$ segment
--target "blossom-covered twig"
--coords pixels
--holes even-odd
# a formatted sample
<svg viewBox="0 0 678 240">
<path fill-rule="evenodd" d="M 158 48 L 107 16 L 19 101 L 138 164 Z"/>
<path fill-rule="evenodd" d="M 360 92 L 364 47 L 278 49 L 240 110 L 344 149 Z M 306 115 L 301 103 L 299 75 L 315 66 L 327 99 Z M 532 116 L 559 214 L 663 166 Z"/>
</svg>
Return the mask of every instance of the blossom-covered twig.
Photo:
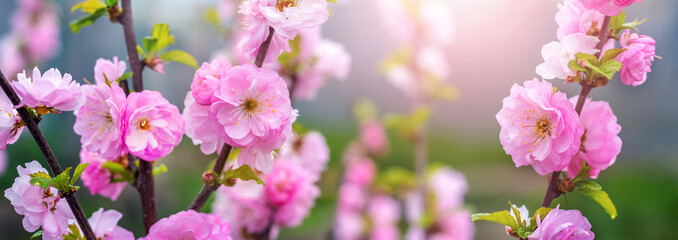
<svg viewBox="0 0 678 240">
<path fill-rule="evenodd" d="M 261 68 L 263 64 L 270 45 L 272 39 L 275 32 L 276 31 L 272 28 L 274 27 L 269 27 L 269 34 L 265 41 L 261 44 L 259 49 L 254 63 L 257 67 Z"/>
<path fill-rule="evenodd" d="M 62 171 L 57 159 L 34 119 L 31 117 L 26 108 L 22 107 L 17 109 L 18 114 L 19 114 L 35 140 L 44 156 L 52 172 L 55 176 L 60 174 Z M 67 193 L 65 197 L 72 212 L 83 232 L 87 240 L 94 240 L 96 239 L 95 235 L 90 226 L 88 220 L 75 195 L 75 193 Z M 0 86 L 14 106 L 19 105 L 21 100 L 9 82 L 0 70 Z"/>
<path fill-rule="evenodd" d="M 133 73 L 132 78 L 133 89 L 138 92 L 143 91 L 143 82 L 142 73 L 144 66 L 139 59 L 135 35 L 132 15 L 131 0 L 123 0 L 122 3 L 123 12 L 120 16 L 119 21 L 123 28 L 126 46 L 130 65 Z M 154 197 L 154 181 L 152 173 L 153 166 L 151 162 L 139 160 L 139 171 L 134 184 L 141 196 L 143 212 L 143 220 L 146 233 L 148 233 L 149 229 L 157 220 L 157 212 Z"/>
<path fill-rule="evenodd" d="M 220 184 L 212 184 L 206 182 L 199 193 L 190 205 L 189 204 L 188 210 L 192 210 L 199 211 L 204 205 L 212 193 L 217 190 Z M 220 174 L 223 170 L 227 159 L 230 154 L 232 147 L 225 143 L 221 149 L 215 164 L 212 170 L 215 174 Z"/>
<path fill-rule="evenodd" d="M 552 173 L 550 181 L 541 206 L 544 207 L 550 207 L 552 201 L 563 193 L 558 187 L 560 180 L 560 170 Z M 580 85 L 582 86 L 575 108 L 576 114 L 581 114 L 584 105 L 589 94 L 594 86 L 590 83 L 586 81 L 580 81 Z M 598 56 L 601 54 L 603 46 L 607 42 L 608 38 L 608 29 L 611 16 L 605 16 L 598 36 L 599 42 L 596 48 L 600 51 L 595 55 Z"/>
</svg>

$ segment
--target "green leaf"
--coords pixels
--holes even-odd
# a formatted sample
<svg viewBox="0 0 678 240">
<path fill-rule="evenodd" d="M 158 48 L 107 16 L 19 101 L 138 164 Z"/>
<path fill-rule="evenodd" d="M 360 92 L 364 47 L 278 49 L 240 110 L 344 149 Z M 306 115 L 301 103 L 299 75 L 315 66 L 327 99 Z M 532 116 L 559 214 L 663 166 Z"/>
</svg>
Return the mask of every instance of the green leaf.
<svg viewBox="0 0 678 240">
<path fill-rule="evenodd" d="M 615 219 L 616 218 L 618 213 L 617 212 L 616 208 L 606 192 L 601 190 L 596 190 L 588 188 L 576 188 L 575 191 L 580 193 L 592 199 L 602 206 L 609 215 L 610 215 L 611 219 Z"/>
<path fill-rule="evenodd" d="M 581 180 L 589 178 L 590 176 L 589 172 L 591 168 L 586 162 L 582 160 L 582 166 L 580 170 L 574 178 L 573 181 L 575 183 Z"/>
<path fill-rule="evenodd" d="M 155 176 L 157 175 L 168 171 L 168 169 L 165 164 L 161 164 L 153 168 L 152 172 L 153 176 Z"/>
<path fill-rule="evenodd" d="M 602 186 L 594 181 L 590 179 L 584 179 L 586 180 L 582 180 L 575 182 L 575 188 L 586 188 L 592 190 L 602 190 Z"/>
<path fill-rule="evenodd" d="M 591 54 L 579 53 L 578 52 L 575 56 L 576 59 L 581 61 L 590 63 L 590 65 L 597 66 L 599 65 L 598 58 Z"/>
<path fill-rule="evenodd" d="M 88 26 L 92 24 L 100 17 L 106 13 L 106 9 L 104 8 L 100 8 L 95 12 L 89 15 L 76 20 L 70 21 L 69 25 L 73 33 L 78 33 L 83 27 Z"/>
<path fill-rule="evenodd" d="M 573 59 L 568 62 L 568 67 L 575 71 L 583 72 L 587 72 L 588 70 L 582 66 L 580 65 L 578 61 Z"/>
<path fill-rule="evenodd" d="M 233 147 L 227 158 L 227 161 L 225 162 L 229 163 L 234 161 L 238 159 L 237 158 L 240 152 L 241 152 L 241 148 L 237 148 Z"/>
<path fill-rule="evenodd" d="M 610 78 L 617 72 L 621 69 L 622 65 L 622 63 L 616 60 L 612 59 L 603 63 L 600 67 L 601 70 L 610 76 L 609 78 Z"/>
<path fill-rule="evenodd" d="M 600 62 L 604 64 L 606 62 L 615 58 L 621 53 L 625 51 L 627 49 L 623 49 L 613 48 L 612 49 L 608 49 L 603 55 L 600 60 Z"/>
<path fill-rule="evenodd" d="M 502 224 L 510 227 L 513 229 L 518 229 L 519 227 L 514 217 L 509 214 L 511 213 L 507 210 L 503 210 L 503 211 L 496 212 L 489 214 L 491 213 L 480 213 L 472 214 L 471 217 L 471 221 L 475 221 L 482 220 L 494 222 Z"/>
<path fill-rule="evenodd" d="M 120 1 L 116 0 L 105 0 L 106 7 L 108 8 L 118 5 L 118 2 Z"/>
<path fill-rule="evenodd" d="M 83 239 L 81 232 L 77 225 L 73 224 L 69 224 L 68 227 L 69 231 L 68 238 L 64 238 L 64 240 L 68 239 L 72 239 L 76 240 Z"/>
<path fill-rule="evenodd" d="M 36 237 L 41 237 L 43 233 L 43 230 L 39 230 L 35 232 L 30 238 L 31 239 L 38 238 Z"/>
<path fill-rule="evenodd" d="M 353 109 L 354 114 L 358 121 L 359 122 L 361 122 L 377 118 L 377 109 L 375 105 L 369 100 L 366 98 L 360 98 L 354 106 Z"/>
<path fill-rule="evenodd" d="M 145 55 L 144 50 L 141 46 L 137 45 L 137 50 L 139 54 L 141 57 L 141 58 L 145 58 L 144 55 Z"/>
<path fill-rule="evenodd" d="M 128 175 L 128 172 L 126 168 L 125 170 L 125 167 L 119 163 L 110 161 L 108 161 L 103 164 L 100 166 L 107 169 L 114 173 L 124 176 Z"/>
<path fill-rule="evenodd" d="M 152 30 L 152 33 L 151 37 L 157 40 L 156 44 L 155 45 L 155 49 L 152 50 L 148 48 L 145 49 L 149 52 L 160 51 L 169 45 L 174 43 L 174 36 L 171 36 L 170 33 L 169 27 L 167 24 L 163 23 L 159 23 L 154 26 Z"/>
<path fill-rule="evenodd" d="M 204 19 L 209 23 L 215 26 L 219 26 L 219 16 L 217 10 L 214 8 L 209 8 L 211 9 L 207 9 L 204 13 Z"/>
<path fill-rule="evenodd" d="M 145 49 L 149 55 L 152 55 L 157 52 L 156 49 L 156 45 L 158 41 L 156 38 L 148 37 L 146 37 L 142 39 L 142 43 L 143 49 Z"/>
<path fill-rule="evenodd" d="M 44 189 L 49 188 L 51 184 L 52 186 L 53 179 L 48 176 L 47 177 L 37 176 L 32 176 L 31 181 L 30 179 L 30 184 L 39 186 Z"/>
<path fill-rule="evenodd" d="M 537 227 L 537 221 L 541 221 L 544 217 L 545 218 L 548 213 L 552 210 L 552 208 L 544 207 L 540 207 L 540 208 L 536 210 L 533 216 L 530 220 L 530 227 L 532 231 Z M 539 218 L 539 219 L 536 218 L 540 217 Z"/>
<path fill-rule="evenodd" d="M 236 169 L 232 169 L 225 172 L 224 177 L 224 179 L 235 178 L 240 179 L 245 181 L 250 180 L 255 180 L 258 184 L 265 185 L 265 184 L 254 172 L 248 165 L 242 165 L 242 166 Z"/>
<path fill-rule="evenodd" d="M 69 192 L 70 190 L 70 186 L 69 182 L 70 176 L 70 171 L 73 167 L 67 167 L 63 172 L 56 176 L 53 180 L 52 186 L 64 192 Z"/>
<path fill-rule="evenodd" d="M 123 80 L 129 79 L 133 74 L 133 72 L 127 72 L 125 73 L 115 81 L 119 82 Z"/>
<path fill-rule="evenodd" d="M 378 174 L 378 183 L 385 186 L 393 192 L 398 193 L 403 189 L 412 188 L 416 185 L 416 178 L 414 174 L 406 168 L 398 167 L 391 167 L 383 171 Z"/>
<path fill-rule="evenodd" d="M 81 9 L 81 11 L 86 13 L 93 14 L 99 10 L 99 9 L 106 8 L 106 4 L 98 0 L 86 0 L 75 5 L 71 8 L 71 12 L 75 12 L 77 9 Z"/>
<path fill-rule="evenodd" d="M 87 167 L 90 163 L 82 163 L 77 166 L 73 174 L 73 176 L 70 182 L 70 186 L 71 185 L 75 184 L 76 180 L 79 178 L 82 173 Z"/>
<path fill-rule="evenodd" d="M 512 210 L 515 216 L 515 220 L 518 224 L 520 226 L 524 226 L 523 221 L 520 215 L 520 210 L 514 205 L 509 202 L 510 206 L 511 206 L 511 210 Z"/>
<path fill-rule="evenodd" d="M 644 19 L 639 21 L 638 19 L 634 19 L 634 21 L 623 24 L 624 25 L 617 30 L 620 32 L 627 29 L 631 29 L 636 31 L 638 30 L 636 27 L 645 22 L 646 20 L 647 22 L 647 18 Z"/>
<path fill-rule="evenodd" d="M 624 24 L 626 20 L 626 16 L 625 11 L 622 11 L 621 13 L 616 16 L 611 17 L 609 24 L 609 28 L 614 30 L 614 32 L 618 32 L 618 29 L 622 27 Z"/>
<path fill-rule="evenodd" d="M 165 52 L 160 56 L 163 60 L 176 62 L 193 67 L 193 68 L 197 69 L 198 67 L 197 61 L 188 53 L 180 50 L 174 50 L 166 52 Z"/>
</svg>

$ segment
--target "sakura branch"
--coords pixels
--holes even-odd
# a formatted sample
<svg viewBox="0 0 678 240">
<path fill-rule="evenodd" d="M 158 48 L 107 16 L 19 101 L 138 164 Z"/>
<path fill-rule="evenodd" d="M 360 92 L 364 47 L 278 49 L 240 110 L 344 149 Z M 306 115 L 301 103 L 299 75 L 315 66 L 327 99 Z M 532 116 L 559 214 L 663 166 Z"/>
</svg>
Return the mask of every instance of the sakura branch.
<svg viewBox="0 0 678 240">
<path fill-rule="evenodd" d="M 21 119 L 30 132 L 36 142 L 47 162 L 53 175 L 56 176 L 62 173 L 62 169 L 57 159 L 38 126 L 38 124 L 25 107 L 20 107 L 16 109 Z M 65 197 L 72 213 L 83 232 L 87 240 L 95 240 L 96 238 L 84 212 L 77 199 L 73 190 L 59 194 Z M 0 85 L 6 95 L 14 106 L 21 106 L 21 100 L 10 83 L 0 70 Z"/>
<path fill-rule="evenodd" d="M 578 82 L 582 88 L 579 95 L 568 99 L 564 93 L 558 91 L 547 81 L 534 79 L 512 87 L 510 96 L 503 100 L 504 106 L 495 116 L 501 127 L 500 140 L 507 154 L 511 155 L 517 166 L 530 165 L 539 174 L 545 176 L 551 173 L 548 187 L 541 206 L 531 218 L 526 207 L 510 206 L 510 210 L 484 214 L 473 214 L 473 220 L 486 220 L 506 225 L 508 235 L 522 239 L 593 239 L 595 235 L 591 230 L 591 223 L 577 210 L 561 210 L 559 206 L 551 208 L 552 201 L 560 195 L 575 192 L 585 195 L 600 204 L 613 220 L 617 215 L 617 210 L 609 196 L 595 180 L 599 173 L 612 165 L 620 152 L 622 142 L 618 135 L 621 128 L 608 103 L 587 98 L 593 88 L 605 86 L 618 71 L 622 83 L 635 86 L 644 83 L 655 55 L 655 41 L 649 37 L 630 33 L 630 29 L 637 30 L 638 21 L 627 23 L 623 9 L 635 2 L 621 2 L 606 0 L 589 1 L 566 0 L 555 16 L 559 26 L 557 35 L 559 41 L 550 42 L 542 48 L 542 55 L 545 62 L 536 67 L 536 72 L 545 79 L 560 78 L 569 83 Z M 623 48 L 614 48 L 617 39 Z M 559 235 L 566 230 L 571 234 Z"/>
</svg>

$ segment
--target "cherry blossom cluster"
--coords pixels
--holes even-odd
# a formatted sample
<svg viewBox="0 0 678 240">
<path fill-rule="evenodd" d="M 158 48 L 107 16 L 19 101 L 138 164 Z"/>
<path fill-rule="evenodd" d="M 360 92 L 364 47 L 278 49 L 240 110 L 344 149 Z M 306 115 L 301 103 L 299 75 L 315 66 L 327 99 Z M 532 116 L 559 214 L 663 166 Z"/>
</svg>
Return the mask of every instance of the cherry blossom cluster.
<svg viewBox="0 0 678 240">
<path fill-rule="evenodd" d="M 221 186 L 217 192 L 215 201 L 212 208 L 214 212 L 219 215 L 234 228 L 233 235 L 234 239 L 249 239 L 254 236 L 263 236 L 274 238 L 280 229 L 298 226 L 309 213 L 314 204 L 315 200 L 320 194 L 320 190 L 316 184 L 329 159 L 329 149 L 323 136 L 317 132 L 309 132 L 302 135 L 296 135 L 288 140 L 281 148 L 270 172 L 263 177 L 266 186 L 259 185 L 252 181 L 238 181 L 231 187 Z"/>
<path fill-rule="evenodd" d="M 246 165 L 264 172 L 271 171 L 273 164 L 273 151 L 282 146 L 286 139 L 292 135 L 292 124 L 296 119 L 297 111 L 292 108 L 286 83 L 276 72 L 258 67 L 252 64 L 246 64 L 232 67 L 226 60 L 216 59 L 209 63 L 204 63 L 195 73 L 190 92 L 186 96 L 183 116 L 187 122 L 186 133 L 196 145 L 201 145 L 201 151 L 206 154 L 210 154 L 220 149 L 223 143 L 242 149 L 238 157 L 238 165 Z"/>
<path fill-rule="evenodd" d="M 9 21 L 11 28 L 11 32 L 0 38 L 0 67 L 6 75 L 12 76 L 20 72 L 25 68 L 29 66 L 34 66 L 50 59 L 55 56 L 59 48 L 59 37 L 60 33 L 58 15 L 58 10 L 51 0 L 17 0 L 16 2 L 18 7 L 13 12 Z"/>
<path fill-rule="evenodd" d="M 507 211 L 488 214 L 475 214 L 473 219 L 499 222 L 506 225 L 507 234 L 522 239 L 591 239 L 595 236 L 587 219 L 577 210 L 550 209 L 551 201 L 560 195 L 571 192 L 578 192 L 598 202 L 612 218 L 616 217 L 617 211 L 609 197 L 599 184 L 590 179 L 598 178 L 600 172 L 613 164 L 621 150 L 622 141 L 619 135 L 621 128 L 608 102 L 593 100 L 587 96 L 593 88 L 606 86 L 618 71 L 622 84 L 637 86 L 645 82 L 655 56 L 655 41 L 649 36 L 630 33 L 642 22 L 636 21 L 626 23 L 625 7 L 643 0 L 629 1 L 605 0 L 565 0 L 559 7 L 555 19 L 558 25 L 557 40 L 544 45 L 541 52 L 544 62 L 536 67 L 536 73 L 545 79 L 559 78 L 569 83 L 579 83 L 582 88 L 580 95 L 569 98 L 550 83 L 536 78 L 521 85 L 513 84 L 509 96 L 503 99 L 503 108 L 497 113 L 496 118 L 501 128 L 500 141 L 506 153 L 510 155 L 517 167 L 530 165 L 540 175 L 552 174 L 544 201 L 533 217 L 529 217 L 527 208 L 513 206 L 510 213 L 515 222 L 497 220 L 506 215 Z M 617 40 L 622 48 L 615 48 Z M 567 172 L 561 180 L 561 171 Z"/>
</svg>

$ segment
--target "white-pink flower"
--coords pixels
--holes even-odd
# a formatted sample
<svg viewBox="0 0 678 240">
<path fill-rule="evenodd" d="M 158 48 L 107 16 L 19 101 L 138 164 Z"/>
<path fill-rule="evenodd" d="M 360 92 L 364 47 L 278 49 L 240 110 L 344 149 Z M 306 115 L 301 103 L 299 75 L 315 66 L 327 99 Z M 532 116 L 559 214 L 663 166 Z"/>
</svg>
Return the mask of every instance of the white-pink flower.
<svg viewBox="0 0 678 240">
<path fill-rule="evenodd" d="M 273 169 L 266 177 L 265 195 L 268 203 L 276 209 L 274 218 L 276 223 L 282 227 L 293 227 L 299 225 L 304 218 L 308 215 L 315 202 L 315 200 L 320 194 L 319 188 L 313 183 L 313 179 L 309 177 L 302 167 L 284 158 L 278 158 L 275 162 Z"/>
<path fill-rule="evenodd" d="M 452 214 L 441 217 L 436 223 L 437 227 L 440 231 L 431 235 L 428 239 L 433 240 L 473 240 L 474 228 L 473 224 L 471 221 L 470 212 L 463 210 Z"/>
<path fill-rule="evenodd" d="M 599 41 L 598 37 L 588 36 L 582 33 L 573 33 L 562 38 L 560 42 L 554 41 L 543 46 L 541 52 L 543 58 L 545 62 L 536 67 L 536 73 L 545 79 L 559 78 L 564 80 L 571 76 L 575 76 L 576 72 L 568 67 L 569 61 L 575 59 L 575 55 L 578 53 L 594 54 L 600 51 L 595 48 Z"/>
<path fill-rule="evenodd" d="M 65 199 L 59 198 L 59 191 L 52 187 L 45 189 L 30 183 L 31 178 L 30 174 L 41 172 L 48 173 L 37 161 L 33 161 L 25 164 L 26 167 L 18 166 L 17 169 L 19 175 L 15 180 L 11 188 L 5 189 L 5 196 L 11 203 L 17 213 L 24 216 L 22 223 L 25 230 L 29 232 L 34 232 L 42 226 L 43 232 L 43 239 L 56 239 L 68 230 L 69 220 L 74 220 L 74 217 Z"/>
<path fill-rule="evenodd" d="M 184 132 L 184 121 L 177 107 L 168 102 L 159 92 L 153 91 L 145 90 L 141 92 L 134 92 L 129 94 L 125 107 L 123 120 L 124 128 L 123 139 L 126 149 L 131 153 L 147 161 L 153 161 L 159 158 L 167 156 L 173 149 L 180 142 Z"/>
<path fill-rule="evenodd" d="M 57 16 L 57 8 L 53 5 L 44 1 L 37 1 L 32 4 L 19 4 L 19 8 L 14 12 L 10 21 L 13 32 L 24 44 L 27 55 L 32 62 L 42 62 L 54 57 L 59 49 L 59 36 L 60 38 L 59 20 Z"/>
<path fill-rule="evenodd" d="M 11 144 L 17 141 L 19 137 L 22 132 L 24 127 L 18 127 L 22 120 L 18 113 L 14 108 L 14 106 L 3 91 L 3 93 L 0 93 L 0 150 L 4 150 L 6 148 L 7 144 Z"/>
<path fill-rule="evenodd" d="M 117 80 L 124 75 L 127 68 L 125 61 L 118 61 L 118 56 L 114 57 L 112 62 L 106 59 L 101 58 L 97 59 L 94 69 L 94 77 L 97 84 L 106 84 L 113 83 L 117 85 Z"/>
<path fill-rule="evenodd" d="M 280 156 L 289 159 L 299 165 L 302 166 L 314 181 L 318 181 L 322 172 L 326 167 L 330 157 L 329 152 L 330 151 L 325 139 L 321 133 L 314 131 L 312 131 L 302 135 L 294 135 L 281 147 Z"/>
<path fill-rule="evenodd" d="M 231 67 L 231 65 L 226 59 L 217 58 L 208 63 L 204 63 L 195 73 L 191 85 L 192 95 L 196 102 L 202 105 L 208 105 L 212 103 L 213 93 L 218 86 L 221 79 Z"/>
<path fill-rule="evenodd" d="M 200 151 L 207 155 L 220 151 L 224 143 L 212 129 L 212 123 L 208 118 L 208 110 L 209 106 L 206 106 L 196 103 L 191 91 L 189 91 L 184 101 L 184 109 L 182 114 L 185 124 L 184 132 L 191 139 L 194 145 L 200 145 Z"/>
<path fill-rule="evenodd" d="M 376 195 L 371 198 L 368 206 L 367 207 L 367 213 L 371 220 L 372 228 L 371 239 L 376 240 L 384 240 L 399 239 L 399 232 L 397 224 L 400 219 L 400 207 L 397 201 L 389 196 L 385 195 Z"/>
<path fill-rule="evenodd" d="M 555 21 L 558 23 L 557 36 L 560 41 L 566 36 L 577 33 L 587 34 L 591 29 L 592 27 L 598 29 L 601 27 L 604 17 L 605 16 L 597 11 L 585 8 L 579 0 L 565 0 L 562 4 L 558 4 L 559 11 L 555 14 Z"/>
<path fill-rule="evenodd" d="M 59 70 L 53 68 L 47 71 L 42 76 L 37 66 L 33 70 L 32 78 L 27 76 L 24 72 L 17 75 L 18 81 L 13 82 L 13 86 L 17 93 L 22 98 L 21 106 L 25 105 L 29 107 L 34 108 L 39 106 L 44 107 L 51 107 L 65 111 L 71 111 L 76 110 L 84 104 L 85 100 L 85 96 L 81 88 L 80 84 L 72 80 L 71 75 L 67 73 L 62 76 Z"/>
<path fill-rule="evenodd" d="M 27 63 L 26 58 L 22 55 L 20 47 L 21 47 L 19 39 L 15 36 L 11 35 L 7 35 L 0 39 L 0 68 L 6 76 L 13 76 L 18 73 L 22 71 Z"/>
<path fill-rule="evenodd" d="M 568 176 L 572 178 L 578 173 L 582 165 L 582 161 L 585 161 L 591 169 L 589 173 L 592 178 L 597 178 L 599 172 L 606 169 L 614 163 L 618 154 L 620 153 L 622 145 L 622 140 L 618 135 L 621 130 L 621 126 L 617 122 L 617 118 L 614 114 L 608 103 L 604 101 L 592 101 L 588 97 L 580 115 L 580 120 L 585 130 L 582 140 L 580 151 L 572 159 L 567 169 Z M 569 100 L 574 104 L 577 100 L 577 95 Z"/>
<path fill-rule="evenodd" d="M 209 109 L 209 119 L 217 124 L 213 124 L 214 131 L 227 143 L 234 147 L 245 148 L 259 148 L 266 152 L 279 148 L 291 134 L 291 125 L 295 118 L 285 81 L 273 71 L 258 68 L 253 63 L 232 67 L 220 82 L 218 89 L 214 92 L 215 100 Z"/>
<path fill-rule="evenodd" d="M 272 214 L 265 201 L 264 192 L 264 186 L 258 184 L 254 181 L 237 181 L 233 187 L 221 187 L 217 190 L 215 200 L 212 206 L 213 212 L 221 216 L 226 221 L 230 223 L 233 229 L 233 234 L 236 239 L 243 239 L 240 235 L 244 232 L 249 233 L 258 233 L 265 229 L 272 218 Z"/>
<path fill-rule="evenodd" d="M 114 201 L 117 199 L 126 186 L 126 182 L 118 182 L 116 183 L 111 180 L 117 175 L 113 173 L 108 169 L 101 166 L 108 161 L 95 153 L 82 149 L 79 154 L 81 163 L 89 163 L 88 167 L 82 172 L 81 178 L 85 186 L 87 186 L 92 195 L 97 194 L 107 197 Z M 124 154 L 122 158 L 127 159 Z"/>
<path fill-rule="evenodd" d="M 116 84 L 107 85 L 103 82 L 96 85 L 86 85 L 82 87 L 85 97 L 85 104 L 75 112 L 76 118 L 73 128 L 75 133 L 81 136 L 80 141 L 84 149 L 98 154 L 107 159 L 111 159 L 116 158 L 122 154 L 124 149 L 122 138 L 123 130 L 122 116 L 126 101 L 126 97 L 124 91 Z"/>
<path fill-rule="evenodd" d="M 231 240 L 231 230 L 229 224 L 221 220 L 218 215 L 201 213 L 193 210 L 179 212 L 166 218 L 161 219 L 150 228 L 148 235 L 140 240 L 168 240 L 183 239 L 206 240 Z"/>
<path fill-rule="evenodd" d="M 295 84 L 294 93 L 295 98 L 311 100 L 315 99 L 318 91 L 323 85 L 325 78 L 335 78 L 340 80 L 344 80 L 348 74 L 351 62 L 351 58 L 342 44 L 329 40 L 323 39 L 312 48 L 312 55 L 304 61 L 311 63 L 307 70 L 302 72 L 297 76 L 297 80 Z M 300 59 L 304 59 L 302 55 L 303 51 L 300 51 Z M 305 42 L 304 37 L 301 42 Z"/>
<path fill-rule="evenodd" d="M 448 212 L 462 207 L 464 200 L 464 196 L 468 189 L 468 184 L 464 175 L 449 167 L 441 167 L 434 172 L 428 179 L 428 185 L 429 191 L 435 195 L 435 208 L 439 213 Z"/>
<path fill-rule="evenodd" d="M 237 166 L 247 165 L 254 169 L 258 170 L 264 173 L 269 173 L 273 167 L 274 159 L 274 151 L 264 148 L 251 147 L 249 148 L 242 148 L 238 155 L 237 162 Z"/>
<path fill-rule="evenodd" d="M 547 81 L 540 81 L 536 78 L 531 81 L 525 81 L 523 86 L 513 85 L 510 96 L 504 98 L 502 109 L 497 113 L 496 118 L 501 127 L 500 136 L 500 141 L 506 153 L 511 155 L 516 166 L 531 165 L 539 175 L 546 175 L 551 172 L 563 170 L 570 163 L 570 159 L 579 151 L 582 136 L 584 131 L 573 105 L 563 92 L 554 92 L 553 86 Z"/>
<path fill-rule="evenodd" d="M 118 223 L 123 216 L 121 213 L 115 210 L 108 210 L 104 211 L 101 207 L 100 209 L 93 213 L 91 217 L 88 220 L 93 231 L 97 239 L 104 240 L 135 240 L 133 233 L 119 226 L 118 227 Z"/>
<path fill-rule="evenodd" d="M 369 120 L 361 123 L 361 131 L 360 135 L 361 143 L 370 154 L 377 155 L 382 155 L 386 151 L 389 146 L 388 137 L 384 128 L 381 122 L 374 120 Z"/>
</svg>

